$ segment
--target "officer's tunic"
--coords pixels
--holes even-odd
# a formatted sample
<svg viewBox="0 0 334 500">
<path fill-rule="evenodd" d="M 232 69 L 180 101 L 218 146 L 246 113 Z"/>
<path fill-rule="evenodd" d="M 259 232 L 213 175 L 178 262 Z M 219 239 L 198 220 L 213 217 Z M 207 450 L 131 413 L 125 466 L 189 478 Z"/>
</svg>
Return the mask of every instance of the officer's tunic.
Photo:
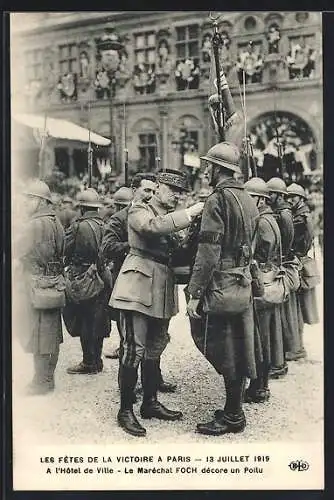
<svg viewBox="0 0 334 500">
<path fill-rule="evenodd" d="M 301 259 L 307 255 L 311 248 L 314 240 L 314 229 L 310 211 L 308 206 L 303 201 L 295 208 L 292 209 L 295 232 L 295 235 L 293 245 L 294 254 Z M 303 328 L 303 323 L 314 324 L 319 322 L 319 317 L 316 298 L 316 288 L 308 290 L 299 290 L 297 293 L 297 299 L 299 326 L 300 324 L 299 330 L 302 334 Z"/>
<path fill-rule="evenodd" d="M 121 309 L 122 332 L 121 353 L 123 364 L 137 366 L 143 356 L 153 359 L 158 359 L 162 353 L 168 342 L 168 324 L 170 319 L 177 311 L 175 300 L 175 277 L 170 265 L 172 253 L 174 249 L 174 240 L 170 237 L 171 233 L 176 232 L 190 225 L 190 219 L 184 209 L 168 213 L 166 208 L 160 203 L 159 197 L 154 196 L 148 204 L 142 202 L 134 203 L 129 210 L 128 221 L 128 239 L 131 250 L 125 259 L 115 284 L 109 304 L 116 309 Z"/>
<path fill-rule="evenodd" d="M 206 289 L 210 284 L 212 273 L 217 268 L 228 269 L 239 265 L 236 258 L 236 254 L 241 245 L 246 241 L 251 242 L 255 227 L 258 211 L 253 200 L 240 184 L 232 178 L 218 184 L 215 190 L 208 198 L 205 204 L 202 218 L 197 255 L 188 287 L 188 291 L 193 298 L 203 299 Z M 255 343 L 254 336 L 253 303 L 244 314 L 232 315 L 202 315 L 202 327 L 192 329 L 192 334 L 195 344 L 213 366 L 217 372 L 232 380 L 245 376 L 256 379 Z M 243 224 L 240 209 L 230 193 L 226 193 L 222 188 L 230 188 L 238 198 L 244 209 L 245 219 Z"/>
<path fill-rule="evenodd" d="M 271 363 L 275 366 L 280 366 L 284 364 L 283 340 L 280 310 L 280 305 L 269 305 L 264 308 L 259 307 L 256 298 L 254 299 L 256 320 L 255 326 L 259 333 L 260 341 L 257 345 L 257 364 L 263 363 L 265 369 L 269 369 Z M 260 215 L 257 228 L 256 244 L 254 254 L 254 258 L 258 263 L 260 268 L 269 271 L 275 266 L 280 265 L 281 241 L 281 234 L 271 208 L 265 205 L 258 208 Z"/>
<path fill-rule="evenodd" d="M 47 263 L 58 262 L 60 270 L 64 244 L 64 230 L 59 220 L 52 209 L 45 207 L 33 215 L 24 227 L 21 234 L 15 242 L 14 254 L 20 261 L 22 265 L 16 277 L 20 288 L 19 296 L 15 295 L 18 317 L 14 319 L 15 331 L 25 351 L 31 353 L 43 355 L 56 353 L 59 349 L 59 344 L 63 342 L 61 315 L 61 309 L 47 310 L 37 310 L 32 307 L 30 299 L 30 275 L 48 275 Z"/>
<path fill-rule="evenodd" d="M 75 275 L 79 275 L 87 270 L 90 265 L 97 262 L 98 249 L 94 234 L 87 220 L 93 224 L 97 233 L 97 242 L 102 241 L 103 223 L 101 218 L 96 211 L 87 211 L 87 212 L 73 223 L 66 232 L 65 237 L 65 264 L 69 266 L 71 272 Z M 108 310 L 108 302 L 110 295 L 110 289 L 106 287 L 100 294 L 93 298 L 82 302 L 78 304 L 68 303 L 64 309 L 63 314 L 64 320 L 69 333 L 73 336 L 80 336 L 96 338 L 109 337 L 111 326 Z"/>
</svg>

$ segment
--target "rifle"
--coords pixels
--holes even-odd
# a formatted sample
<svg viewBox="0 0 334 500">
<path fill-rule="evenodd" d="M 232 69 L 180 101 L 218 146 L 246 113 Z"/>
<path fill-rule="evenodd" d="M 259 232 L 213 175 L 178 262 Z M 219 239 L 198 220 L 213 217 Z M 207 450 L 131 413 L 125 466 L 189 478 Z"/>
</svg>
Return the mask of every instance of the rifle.
<svg viewBox="0 0 334 500">
<path fill-rule="evenodd" d="M 129 188 L 129 162 L 128 158 L 127 139 L 127 132 L 126 119 L 125 106 L 125 102 L 124 100 L 123 107 L 123 112 L 124 132 L 124 153 L 125 157 L 124 164 L 124 185 Z"/>
<path fill-rule="evenodd" d="M 245 71 L 242 67 L 243 85 L 242 93 L 239 80 L 238 82 L 240 95 L 241 104 L 243 113 L 244 121 L 244 137 L 242 142 L 241 157 L 241 169 L 244 177 L 244 181 L 247 182 L 249 179 L 249 173 L 251 170 L 252 177 L 257 177 L 257 170 L 256 161 L 254 155 L 253 146 L 247 128 L 247 119 L 246 96 L 246 88 Z M 252 41 L 250 41 L 249 46 L 251 49 L 252 45 Z"/>
<path fill-rule="evenodd" d="M 224 72 L 219 54 L 219 50 L 223 43 L 222 35 L 218 32 L 218 20 L 220 15 L 213 17 L 210 11 L 209 17 L 212 21 L 213 27 L 213 31 L 212 44 L 216 78 L 214 84 L 217 90 L 217 94 L 210 96 L 209 101 L 209 105 L 210 111 L 216 131 L 218 134 L 220 142 L 225 141 L 225 131 L 233 125 L 238 119 L 238 115 L 235 106 Z"/>
<path fill-rule="evenodd" d="M 88 131 L 89 135 L 88 140 L 88 147 L 87 151 L 88 159 L 88 187 L 90 188 L 92 187 L 93 167 L 93 150 L 91 142 L 91 136 L 90 117 L 90 113 L 91 109 L 90 104 L 90 99 L 88 102 Z"/>
</svg>

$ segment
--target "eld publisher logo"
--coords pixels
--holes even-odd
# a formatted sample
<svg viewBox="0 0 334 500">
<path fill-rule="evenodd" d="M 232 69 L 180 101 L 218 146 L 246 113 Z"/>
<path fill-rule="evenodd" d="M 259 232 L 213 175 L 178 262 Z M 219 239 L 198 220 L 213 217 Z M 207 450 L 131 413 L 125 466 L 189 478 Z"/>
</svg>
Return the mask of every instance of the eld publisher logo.
<svg viewBox="0 0 334 500">
<path fill-rule="evenodd" d="M 305 471 L 309 469 L 309 465 L 308 462 L 301 460 L 296 460 L 290 462 L 289 466 L 292 471 Z"/>
</svg>

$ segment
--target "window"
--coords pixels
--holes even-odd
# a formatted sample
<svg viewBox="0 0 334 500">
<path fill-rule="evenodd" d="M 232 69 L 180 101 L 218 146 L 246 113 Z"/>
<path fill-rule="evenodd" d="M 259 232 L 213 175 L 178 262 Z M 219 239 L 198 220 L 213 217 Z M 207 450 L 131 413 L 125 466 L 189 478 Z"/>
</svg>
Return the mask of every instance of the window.
<svg viewBox="0 0 334 500">
<path fill-rule="evenodd" d="M 176 39 L 175 46 L 176 44 L 177 64 L 180 60 L 188 58 L 195 58 L 199 57 L 199 29 L 198 25 L 188 25 L 190 26 L 176 27 Z"/>
<path fill-rule="evenodd" d="M 62 45 L 59 46 L 59 68 L 60 74 L 75 73 L 78 71 L 78 56 L 77 45 L 74 43 L 70 44 Z"/>
<path fill-rule="evenodd" d="M 135 50 L 134 48 L 135 56 L 135 65 L 142 64 L 154 64 L 156 55 L 156 38 L 154 32 L 146 32 L 140 33 L 135 35 Z"/>
<path fill-rule="evenodd" d="M 262 78 L 263 66 L 264 62 L 263 60 L 262 41 L 253 41 L 255 42 L 241 43 L 238 44 L 238 50 L 237 67 L 239 82 L 242 85 L 245 77 L 245 84 L 254 83 L 262 83 Z"/>
<path fill-rule="evenodd" d="M 29 82 L 36 80 L 43 80 L 43 49 L 35 49 L 26 52 L 25 56 L 26 64 L 26 77 Z"/>
<path fill-rule="evenodd" d="M 152 133 L 146 133 L 144 134 L 139 134 L 139 148 L 140 154 L 139 165 L 139 171 L 153 171 L 155 168 L 157 152 L 156 134 Z"/>
<path fill-rule="evenodd" d="M 297 36 L 289 37 L 290 49 L 287 56 L 287 60 L 289 72 L 289 78 L 292 80 L 303 78 L 313 78 L 315 74 L 316 54 L 315 37 L 314 33 L 302 36 Z"/>
</svg>

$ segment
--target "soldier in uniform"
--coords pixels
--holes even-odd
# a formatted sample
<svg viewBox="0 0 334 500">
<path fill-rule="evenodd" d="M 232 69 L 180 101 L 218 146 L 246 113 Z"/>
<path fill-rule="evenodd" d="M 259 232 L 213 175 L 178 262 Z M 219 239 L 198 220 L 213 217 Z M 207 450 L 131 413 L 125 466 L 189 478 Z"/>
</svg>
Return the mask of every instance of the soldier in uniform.
<svg viewBox="0 0 334 500">
<path fill-rule="evenodd" d="M 64 246 L 64 230 L 52 207 L 51 193 L 49 187 L 38 178 L 29 183 L 25 190 L 26 201 L 24 207 L 28 214 L 29 218 L 14 245 L 14 256 L 20 263 L 21 277 L 18 282 L 24 285 L 22 295 L 19 299 L 20 316 L 21 324 L 18 332 L 22 346 L 26 352 L 33 353 L 34 361 L 34 377 L 26 392 L 31 395 L 46 394 L 55 388 L 54 376 L 59 354 L 59 347 L 63 340 L 61 316 L 61 309 L 34 309 L 30 299 L 31 276 L 53 276 L 62 274 L 62 261 Z"/>
<path fill-rule="evenodd" d="M 101 250 L 105 259 L 111 263 L 113 278 L 113 283 L 115 283 L 123 262 L 129 250 L 127 226 L 128 211 L 131 205 L 133 198 L 133 189 L 123 186 L 114 193 L 113 200 L 115 209 L 115 213 L 105 221 L 105 227 L 104 236 L 102 242 Z M 119 359 L 119 347 L 112 352 L 104 354 L 106 358 L 115 359 Z M 119 312 L 110 308 L 111 312 L 111 318 L 117 321 L 118 331 L 120 331 L 119 319 Z"/>
<path fill-rule="evenodd" d="M 314 241 L 314 229 L 310 210 L 306 203 L 306 194 L 304 189 L 300 184 L 293 183 L 287 188 L 288 196 L 288 200 L 291 206 L 294 226 L 294 232 L 293 251 L 296 256 L 302 261 L 311 248 Z M 297 293 L 296 292 L 298 313 L 300 341 L 298 350 L 294 352 L 286 352 L 286 360 L 295 360 L 306 357 L 306 351 L 304 347 L 303 337 L 304 323 L 313 324 L 319 322 L 319 319 L 316 300 L 316 287 L 306 290 L 299 289 Z"/>
<path fill-rule="evenodd" d="M 125 258 L 129 251 L 128 236 L 128 213 L 132 204 L 138 202 L 148 203 L 155 193 L 157 187 L 156 182 L 156 175 L 151 173 L 137 173 L 133 179 L 131 185 L 131 190 L 133 198 L 125 207 L 117 212 L 114 216 L 110 218 L 109 222 L 105 229 L 105 233 L 102 244 L 102 250 L 104 257 L 108 260 L 113 262 L 113 281 L 115 282 Z M 176 384 L 164 381 L 161 371 L 159 361 L 159 392 L 175 392 L 177 387 Z M 119 359 L 119 348 L 113 353 L 105 356 L 113 359 Z M 115 315 L 119 332 L 120 332 L 119 315 L 119 311 L 115 309 Z M 123 190 L 124 196 L 124 201 L 128 197 L 126 192 Z M 120 196 L 115 193 L 116 199 L 121 200 Z M 124 190 L 129 188 L 119 188 Z"/>
<path fill-rule="evenodd" d="M 212 421 L 197 424 L 198 433 L 218 436 L 231 432 L 235 433 L 244 431 L 246 420 L 242 408 L 244 388 L 246 377 L 256 379 L 255 348 L 253 314 L 253 305 L 251 299 L 244 313 L 230 314 L 204 314 L 202 306 L 206 291 L 210 287 L 215 271 L 228 270 L 247 263 L 250 257 L 250 243 L 253 238 L 258 211 L 254 202 L 243 186 L 232 177 L 234 173 L 242 173 L 239 166 L 240 156 L 236 145 L 226 142 L 214 145 L 203 158 L 209 162 L 207 167 L 211 172 L 211 185 L 215 189 L 207 199 L 203 212 L 196 259 L 188 287 L 189 299 L 187 310 L 190 318 L 202 319 L 202 327 L 194 330 L 197 335 L 194 339 L 196 345 L 219 374 L 224 376 L 226 398 L 224 410 L 216 410 Z"/>
<path fill-rule="evenodd" d="M 282 252 L 282 262 L 291 260 L 292 256 L 292 247 L 294 236 L 294 228 L 291 207 L 285 198 L 287 194 L 287 188 L 285 183 L 281 178 L 273 177 L 267 183 L 270 196 L 270 204 L 281 232 Z M 285 352 L 294 350 L 299 343 L 297 307 L 295 293 L 291 292 L 288 298 L 281 306 L 281 312 L 283 339 L 283 347 L 284 355 L 277 344 L 275 351 L 278 354 L 272 360 L 272 364 L 270 372 L 270 377 L 275 378 L 279 378 L 286 375 L 288 371 L 288 367 L 285 358 Z"/>
<path fill-rule="evenodd" d="M 66 326 L 72 336 L 79 336 L 83 354 L 82 362 L 67 369 L 68 374 L 95 374 L 103 370 L 103 362 L 101 357 L 104 338 L 110 336 L 111 322 L 109 316 L 108 306 L 111 290 L 107 286 L 97 295 L 88 299 L 83 298 L 78 304 L 69 302 L 63 310 L 63 315 Z M 101 206 L 97 192 L 91 188 L 81 193 L 79 203 L 82 215 L 67 229 L 65 236 L 65 263 L 69 268 L 69 274 L 76 276 L 84 273 L 94 263 L 99 269 L 99 248 L 102 240 L 103 230 L 103 222 L 97 211 Z"/>
<path fill-rule="evenodd" d="M 73 201 L 69 196 L 65 196 L 62 200 L 61 205 L 58 211 L 57 212 L 58 217 L 62 224 L 65 230 L 69 227 L 72 221 L 78 216 L 78 212 L 77 211 L 73 209 Z"/>
<path fill-rule="evenodd" d="M 276 359 L 275 347 L 279 346 L 279 350 L 282 354 L 282 362 L 284 362 L 283 353 L 283 344 L 282 329 L 280 311 L 280 306 L 275 304 L 269 304 L 264 307 L 259 307 L 259 302 L 255 297 L 254 303 L 255 327 L 257 331 L 256 340 L 259 340 L 256 351 L 257 357 L 257 378 L 251 381 L 249 386 L 245 393 L 245 402 L 252 402 L 261 403 L 266 401 L 270 398 L 270 393 L 268 384 L 269 380 L 269 371 L 271 363 L 271 353 L 273 350 L 273 359 Z M 253 256 L 257 262 L 261 271 L 267 272 L 280 265 L 281 259 L 281 236 L 280 231 L 272 210 L 268 205 L 269 193 L 267 186 L 264 180 L 260 178 L 253 177 L 243 185 L 247 191 L 255 201 L 260 215 L 257 226 L 256 235 L 256 243 Z"/>
<path fill-rule="evenodd" d="M 107 222 L 112 215 L 116 212 L 116 207 L 115 209 L 114 201 L 111 197 L 107 196 L 103 196 L 103 204 L 104 206 L 100 209 L 99 213 L 103 220 Z"/>
<path fill-rule="evenodd" d="M 114 287 L 110 303 L 112 307 L 120 310 L 121 327 L 120 370 L 119 378 L 120 382 L 121 404 L 118 414 L 118 424 L 128 433 L 137 436 L 144 436 L 147 432 L 140 424 L 133 412 L 133 392 L 137 381 L 138 366 L 142 360 L 143 400 L 140 410 L 142 418 L 156 418 L 164 420 L 179 420 L 182 416 L 182 412 L 169 410 L 158 401 L 157 396 L 159 381 L 159 360 L 169 340 L 168 325 L 171 317 L 176 313 L 175 302 L 175 278 L 170 265 L 174 244 L 171 234 L 189 226 L 192 219 L 202 211 L 204 204 L 198 203 L 184 210 L 171 211 L 177 206 L 180 193 L 187 190 L 186 178 L 180 171 L 166 170 L 158 175 L 159 186 L 156 194 L 149 203 L 140 202 L 132 204 L 128 216 L 128 239 L 130 247 L 129 253 L 125 259 Z"/>
</svg>

